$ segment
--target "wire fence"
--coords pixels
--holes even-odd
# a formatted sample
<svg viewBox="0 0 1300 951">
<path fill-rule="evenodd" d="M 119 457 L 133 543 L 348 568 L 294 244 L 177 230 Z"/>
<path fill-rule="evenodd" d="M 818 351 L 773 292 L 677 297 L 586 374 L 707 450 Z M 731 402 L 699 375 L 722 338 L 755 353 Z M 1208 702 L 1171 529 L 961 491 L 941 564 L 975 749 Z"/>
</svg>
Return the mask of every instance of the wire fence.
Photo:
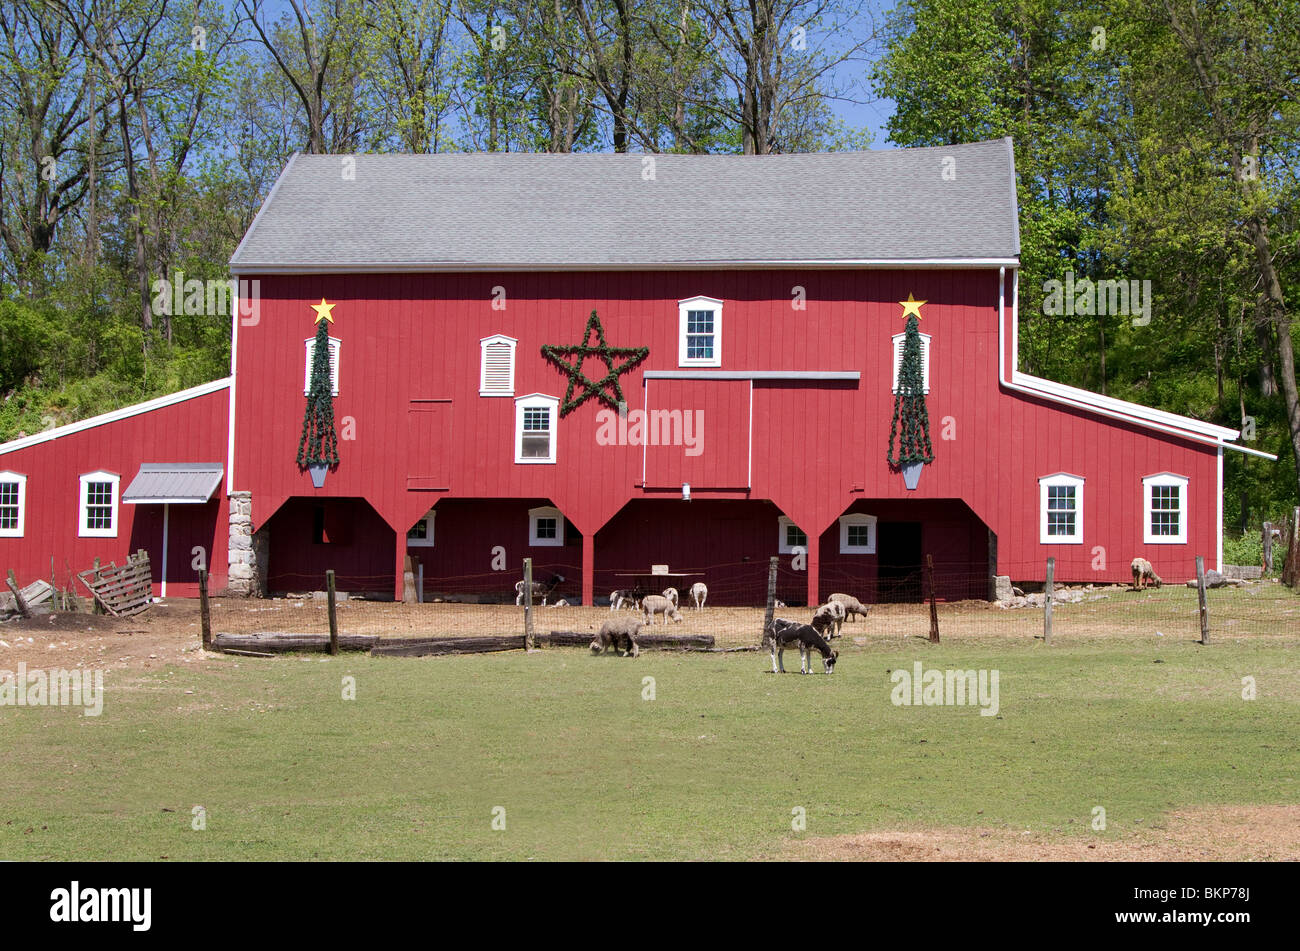
<svg viewBox="0 0 1300 951">
<path fill-rule="evenodd" d="M 620 615 L 647 620 L 643 597 L 676 588 L 676 609 L 651 615 L 643 633 L 712 637 L 714 647 L 728 649 L 758 646 L 771 590 L 774 615 L 803 623 L 811 619 L 814 609 L 806 604 L 807 574 L 776 566 L 774 584 L 769 584 L 772 565 L 743 562 L 700 568 L 709 592 L 697 608 L 689 590 L 693 571 L 665 579 L 610 570 L 596 573 L 597 583 L 623 581 L 621 587 L 598 588 L 593 605 L 580 605 L 580 570 L 568 565 L 549 565 L 534 573 L 532 631 L 542 637 L 556 633 L 594 637 L 605 622 Z M 975 566 L 934 565 L 932 574 L 926 566 L 895 566 L 867 583 L 827 572 L 821 576 L 823 600 L 838 592 L 857 598 L 867 609 L 866 617 L 851 617 L 838 627 L 840 637 L 858 646 L 931 636 L 931 603 L 941 640 L 1045 637 L 1048 595 L 1040 584 L 1018 588 L 1002 601 L 987 600 L 994 580 Z M 335 630 L 346 636 L 361 635 L 386 639 L 518 637 L 526 633 L 524 580 L 500 573 L 428 580 L 410 592 L 412 603 L 361 596 L 347 589 L 351 579 L 336 579 Z M 1138 589 L 1129 584 L 1053 584 L 1051 615 L 1052 638 L 1141 636 L 1200 639 L 1201 619 L 1198 589 L 1179 582 Z M 1300 633 L 1300 595 L 1272 580 L 1230 583 L 1205 592 L 1210 638 L 1294 636 Z M 220 634 L 329 635 L 329 600 L 323 578 L 317 588 L 287 597 L 248 600 L 218 597 L 210 600 L 211 630 Z M 620 590 L 628 595 L 616 610 L 609 597 Z M 658 579 L 679 582 L 659 586 Z"/>
</svg>

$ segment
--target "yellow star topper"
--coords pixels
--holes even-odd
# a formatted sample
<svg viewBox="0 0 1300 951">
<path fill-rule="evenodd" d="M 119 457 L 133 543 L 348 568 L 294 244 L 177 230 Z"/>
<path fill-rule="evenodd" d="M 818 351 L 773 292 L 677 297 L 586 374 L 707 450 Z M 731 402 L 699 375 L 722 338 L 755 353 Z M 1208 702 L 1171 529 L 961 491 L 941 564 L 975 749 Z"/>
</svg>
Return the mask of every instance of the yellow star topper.
<svg viewBox="0 0 1300 951">
<path fill-rule="evenodd" d="M 317 314 L 315 321 L 317 324 L 323 319 L 332 323 L 333 319 L 331 314 L 332 308 L 337 305 L 327 303 L 323 296 L 319 305 L 310 305 Z"/>
<path fill-rule="evenodd" d="M 919 319 L 923 318 L 919 308 L 926 303 L 926 300 L 915 300 L 912 293 L 910 291 L 908 300 L 897 302 L 904 308 L 902 316 L 905 320 L 910 314 L 914 314 Z"/>
</svg>

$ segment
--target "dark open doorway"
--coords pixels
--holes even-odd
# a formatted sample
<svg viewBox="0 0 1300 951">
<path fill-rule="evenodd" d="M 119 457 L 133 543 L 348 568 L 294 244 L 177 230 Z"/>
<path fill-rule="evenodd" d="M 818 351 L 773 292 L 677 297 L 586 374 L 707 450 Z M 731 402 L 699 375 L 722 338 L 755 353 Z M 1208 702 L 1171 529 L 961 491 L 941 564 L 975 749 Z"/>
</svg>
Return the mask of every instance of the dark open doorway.
<svg viewBox="0 0 1300 951">
<path fill-rule="evenodd" d="M 922 600 L 923 593 L 922 582 L 922 526 L 920 522 L 882 522 L 878 523 L 878 599 L 883 602 L 916 602 Z"/>
</svg>

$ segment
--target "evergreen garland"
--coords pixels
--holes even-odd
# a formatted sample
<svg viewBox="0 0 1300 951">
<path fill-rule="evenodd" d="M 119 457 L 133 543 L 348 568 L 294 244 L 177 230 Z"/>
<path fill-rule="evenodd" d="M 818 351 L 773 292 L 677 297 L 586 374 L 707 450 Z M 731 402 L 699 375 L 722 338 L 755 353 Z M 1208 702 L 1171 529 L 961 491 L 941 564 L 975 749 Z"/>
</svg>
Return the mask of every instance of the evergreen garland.
<svg viewBox="0 0 1300 951">
<path fill-rule="evenodd" d="M 896 469 L 910 463 L 930 464 L 934 459 L 929 428 L 928 412 L 925 399 L 920 337 L 917 318 L 913 313 L 907 319 L 902 360 L 899 370 L 887 455 L 888 464 Z"/>
<path fill-rule="evenodd" d="M 318 320 L 311 373 L 302 432 L 297 454 L 297 465 L 303 469 L 313 465 L 337 466 L 339 462 L 333 410 L 328 321 Z"/>
<path fill-rule="evenodd" d="M 645 360 L 649 353 L 649 347 L 615 347 L 607 345 L 597 311 L 593 309 L 586 325 L 582 344 L 570 346 L 544 345 L 540 349 L 543 356 L 568 375 L 569 381 L 560 409 L 560 417 L 566 416 L 590 398 L 596 397 L 617 411 L 625 399 L 619 380 L 620 375 L 629 371 Z M 584 375 L 582 369 L 585 359 L 592 356 L 600 358 L 606 365 L 608 374 L 595 382 Z M 624 358 L 625 362 L 616 368 L 615 357 Z M 584 390 L 575 400 L 574 392 L 580 385 Z M 597 341 L 595 345 L 590 343 L 593 332 Z M 566 357 L 577 357 L 571 363 Z"/>
</svg>

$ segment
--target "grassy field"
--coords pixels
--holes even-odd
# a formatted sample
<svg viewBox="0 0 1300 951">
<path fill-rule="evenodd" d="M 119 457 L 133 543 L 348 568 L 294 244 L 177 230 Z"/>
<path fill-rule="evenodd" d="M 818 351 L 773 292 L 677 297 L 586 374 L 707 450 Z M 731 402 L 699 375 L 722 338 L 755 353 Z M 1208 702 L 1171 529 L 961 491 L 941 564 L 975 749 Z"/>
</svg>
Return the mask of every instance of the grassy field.
<svg viewBox="0 0 1300 951">
<path fill-rule="evenodd" d="M 981 829 L 1105 843 L 1140 834 L 1159 838 L 1169 812 L 1191 807 L 1300 805 L 1300 636 L 1222 637 L 1206 648 L 1187 635 L 1062 636 L 1051 648 L 1030 637 L 949 638 L 937 648 L 916 637 L 869 637 L 860 626 L 837 644 L 843 652 L 834 676 L 771 675 L 767 654 L 644 654 L 636 661 L 569 650 L 418 659 L 292 655 L 269 660 L 208 655 L 190 649 L 191 632 L 148 633 L 50 631 L 0 653 L 0 668 L 69 665 L 67 657 L 108 667 L 103 715 L 89 718 L 74 709 L 0 707 L 0 856 L 12 859 L 732 859 L 792 856 L 808 842 L 881 830 Z M 892 668 L 997 669 L 1000 715 L 981 716 L 977 707 L 894 706 Z M 1283 858 L 1288 846 L 1262 841 L 1252 858 Z M 1242 677 L 1255 677 L 1258 699 L 1242 699 Z M 1091 828 L 1096 805 L 1106 808 L 1106 831 Z M 342 699 L 343 677 L 355 677 L 356 700 Z M 807 831 L 791 830 L 795 808 L 806 811 Z M 206 830 L 193 830 L 193 806 L 206 810 Z M 654 677 L 655 700 L 643 699 L 645 677 Z M 504 808 L 505 829 L 493 829 L 494 808 Z"/>
</svg>

